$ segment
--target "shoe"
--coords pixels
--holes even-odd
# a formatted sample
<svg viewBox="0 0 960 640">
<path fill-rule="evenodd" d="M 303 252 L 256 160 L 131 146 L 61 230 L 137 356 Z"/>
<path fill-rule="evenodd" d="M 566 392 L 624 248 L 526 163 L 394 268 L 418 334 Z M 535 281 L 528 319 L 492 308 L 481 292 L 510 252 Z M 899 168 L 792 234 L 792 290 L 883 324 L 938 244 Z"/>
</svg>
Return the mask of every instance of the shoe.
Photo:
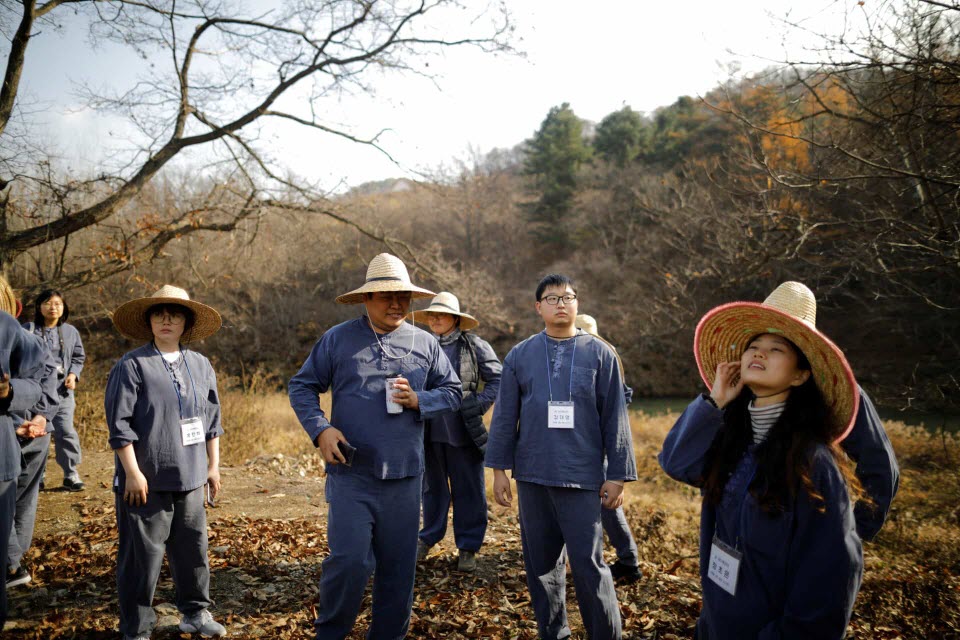
<svg viewBox="0 0 960 640">
<path fill-rule="evenodd" d="M 75 479 L 69 478 L 65 478 L 63 482 L 63 488 L 68 491 L 73 492 L 79 492 L 84 490 L 85 486 L 83 482 L 79 478 Z"/>
<path fill-rule="evenodd" d="M 145 632 L 135 636 L 125 635 L 123 636 L 124 640 L 150 640 L 150 632 Z"/>
<path fill-rule="evenodd" d="M 417 562 L 421 562 L 424 561 L 429 553 L 431 547 L 425 543 L 421 540 L 418 540 L 417 553 Z"/>
<path fill-rule="evenodd" d="M 179 625 L 180 631 L 186 633 L 199 633 L 204 637 L 222 637 L 226 636 L 226 630 L 224 626 L 214 621 L 212 616 L 207 609 L 204 609 L 192 614 L 184 615 Z"/>
<path fill-rule="evenodd" d="M 29 572 L 24 567 L 20 566 L 15 570 L 11 570 L 7 572 L 6 583 L 6 588 L 9 589 L 18 586 L 27 584 L 31 582 L 32 578 Z"/>
<path fill-rule="evenodd" d="M 457 568 L 459 572 L 463 572 L 472 573 L 476 568 L 476 556 L 474 551 L 459 550 L 459 555 Z"/>
<path fill-rule="evenodd" d="M 629 583 L 635 582 L 642 578 L 642 574 L 638 566 L 629 565 L 617 560 L 614 564 L 610 566 L 611 573 L 614 579 Z"/>
</svg>

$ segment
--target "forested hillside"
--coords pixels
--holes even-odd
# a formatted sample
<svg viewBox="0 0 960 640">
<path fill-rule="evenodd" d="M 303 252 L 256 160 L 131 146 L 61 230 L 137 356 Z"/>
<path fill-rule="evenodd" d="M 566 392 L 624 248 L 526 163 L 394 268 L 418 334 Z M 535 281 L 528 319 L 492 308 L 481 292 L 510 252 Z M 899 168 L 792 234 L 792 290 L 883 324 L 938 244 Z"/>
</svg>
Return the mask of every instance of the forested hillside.
<svg viewBox="0 0 960 640">
<path fill-rule="evenodd" d="M 358 311 L 332 303 L 335 296 L 359 284 L 366 261 L 383 250 L 402 256 L 421 285 L 455 292 L 502 357 L 513 343 L 539 328 L 532 298 L 537 279 L 546 272 L 567 272 L 578 281 L 582 312 L 597 317 L 601 333 L 621 351 L 629 382 L 640 396 L 689 395 L 700 388 L 692 355 L 693 328 L 707 308 L 736 299 L 761 300 L 782 280 L 801 280 L 819 297 L 818 324 L 846 350 L 861 384 L 889 406 L 955 412 L 960 409 L 960 126 L 960 6 L 921 0 L 881 6 L 872 30 L 856 41 L 821 40 L 821 62 L 783 60 L 766 71 L 644 114 L 618 104 L 598 123 L 579 119 L 575 104 L 558 104 L 514 147 L 465 157 L 428 175 L 329 194 L 272 171 L 241 135 L 243 113 L 204 123 L 206 133 L 188 131 L 155 148 L 140 172 L 77 176 L 25 155 L 4 159 L 1 238 L 3 269 L 27 300 L 48 284 L 65 290 L 92 352 L 106 361 L 122 352 L 107 315 L 119 302 L 174 281 L 223 312 L 226 328 L 203 347 L 243 383 L 256 371 L 281 384 L 324 330 Z M 213 164 L 203 172 L 172 164 L 161 171 L 148 162 L 214 133 L 234 155 L 235 164 Z M 483 35 L 485 46 L 505 46 L 495 25 Z M 284 149 L 270 149 L 264 155 L 281 157 Z"/>
</svg>

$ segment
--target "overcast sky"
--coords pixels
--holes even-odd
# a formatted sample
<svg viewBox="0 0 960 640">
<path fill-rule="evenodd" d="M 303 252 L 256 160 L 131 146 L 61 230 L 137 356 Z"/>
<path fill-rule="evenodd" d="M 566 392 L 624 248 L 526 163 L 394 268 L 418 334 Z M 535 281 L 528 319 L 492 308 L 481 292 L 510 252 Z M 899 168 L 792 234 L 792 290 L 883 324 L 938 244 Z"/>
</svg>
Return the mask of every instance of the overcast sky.
<svg viewBox="0 0 960 640">
<path fill-rule="evenodd" d="M 817 30 L 840 28 L 843 14 L 857 3 L 840 0 L 767 0 L 660 2 L 633 0 L 510 0 L 509 5 L 517 30 L 516 44 L 527 57 L 485 55 L 473 50 L 451 50 L 435 70 L 440 74 L 437 86 L 417 77 L 393 77 L 378 84 L 376 98 L 361 96 L 338 105 L 336 116 L 361 135 L 389 127 L 381 142 L 400 164 L 399 168 L 372 149 L 310 133 L 278 127 L 265 132 L 270 151 L 296 173 L 320 180 L 329 188 L 430 170 L 455 158 L 466 158 L 469 147 L 484 152 L 494 148 L 511 147 L 532 136 L 551 107 L 568 101 L 579 116 L 596 122 L 625 105 L 648 113 L 685 95 L 701 95 L 729 77 L 732 70 L 755 71 L 786 55 L 799 56 L 812 41 L 785 29 L 780 20 L 787 14 Z M 51 104 L 47 132 L 61 142 L 67 155 L 81 162 L 102 156 L 116 123 L 80 109 L 71 91 L 71 81 L 84 81 L 103 86 L 134 77 L 134 67 L 110 48 L 94 53 L 85 43 L 86 30 L 67 21 L 61 33 L 48 29 L 31 43 L 23 82 L 24 96 Z"/>
</svg>

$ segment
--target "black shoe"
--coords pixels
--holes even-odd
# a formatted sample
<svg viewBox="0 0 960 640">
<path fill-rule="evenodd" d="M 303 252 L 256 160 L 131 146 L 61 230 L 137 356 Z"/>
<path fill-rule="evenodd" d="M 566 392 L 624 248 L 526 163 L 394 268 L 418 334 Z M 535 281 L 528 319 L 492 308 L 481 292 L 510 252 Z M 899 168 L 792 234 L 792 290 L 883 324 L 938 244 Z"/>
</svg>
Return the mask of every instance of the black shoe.
<svg viewBox="0 0 960 640">
<path fill-rule="evenodd" d="M 63 488 L 68 491 L 73 492 L 79 492 L 84 490 L 85 486 L 82 480 L 73 480 L 65 478 L 63 482 Z"/>
<path fill-rule="evenodd" d="M 24 567 L 20 566 L 14 571 L 7 571 L 6 588 L 9 589 L 18 586 L 27 584 L 31 582 L 32 578 L 28 571 Z"/>
<path fill-rule="evenodd" d="M 614 580 L 632 583 L 637 581 L 642 578 L 642 574 L 638 566 L 634 566 L 628 565 L 617 560 L 610 568 Z"/>
</svg>

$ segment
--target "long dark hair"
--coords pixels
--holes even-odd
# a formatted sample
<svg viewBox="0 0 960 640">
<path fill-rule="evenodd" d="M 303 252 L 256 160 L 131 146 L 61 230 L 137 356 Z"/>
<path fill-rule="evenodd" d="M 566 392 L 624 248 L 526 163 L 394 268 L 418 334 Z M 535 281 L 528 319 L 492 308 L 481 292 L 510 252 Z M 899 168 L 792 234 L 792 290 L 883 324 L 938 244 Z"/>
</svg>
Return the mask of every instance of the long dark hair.
<svg viewBox="0 0 960 640">
<path fill-rule="evenodd" d="M 811 374 L 803 384 L 792 388 L 786 400 L 783 412 L 766 437 L 754 452 L 758 467 L 750 491 L 765 513 L 781 513 L 796 497 L 800 486 L 819 511 L 826 510 L 824 497 L 818 493 L 811 478 L 811 452 L 816 445 L 827 446 L 846 481 L 853 502 L 863 497 L 863 489 L 853 472 L 853 465 L 847 456 L 833 440 L 835 434 L 830 428 L 827 405 Z M 748 407 L 755 394 L 745 386 L 738 397 L 724 408 L 724 426 L 715 438 L 707 454 L 703 487 L 705 500 L 712 505 L 719 505 L 727 481 L 752 441 L 753 436 Z M 790 342 L 798 357 L 798 368 L 810 371 L 810 365 L 803 353 Z"/>
<path fill-rule="evenodd" d="M 61 316 L 58 321 L 58 326 L 64 324 L 67 320 L 69 316 L 69 308 L 67 304 L 66 299 L 60 291 L 52 289 L 46 289 L 39 294 L 35 301 L 34 326 L 39 327 L 45 326 L 45 320 L 40 308 L 43 303 L 55 296 L 60 297 L 63 303 L 63 311 Z"/>
</svg>

